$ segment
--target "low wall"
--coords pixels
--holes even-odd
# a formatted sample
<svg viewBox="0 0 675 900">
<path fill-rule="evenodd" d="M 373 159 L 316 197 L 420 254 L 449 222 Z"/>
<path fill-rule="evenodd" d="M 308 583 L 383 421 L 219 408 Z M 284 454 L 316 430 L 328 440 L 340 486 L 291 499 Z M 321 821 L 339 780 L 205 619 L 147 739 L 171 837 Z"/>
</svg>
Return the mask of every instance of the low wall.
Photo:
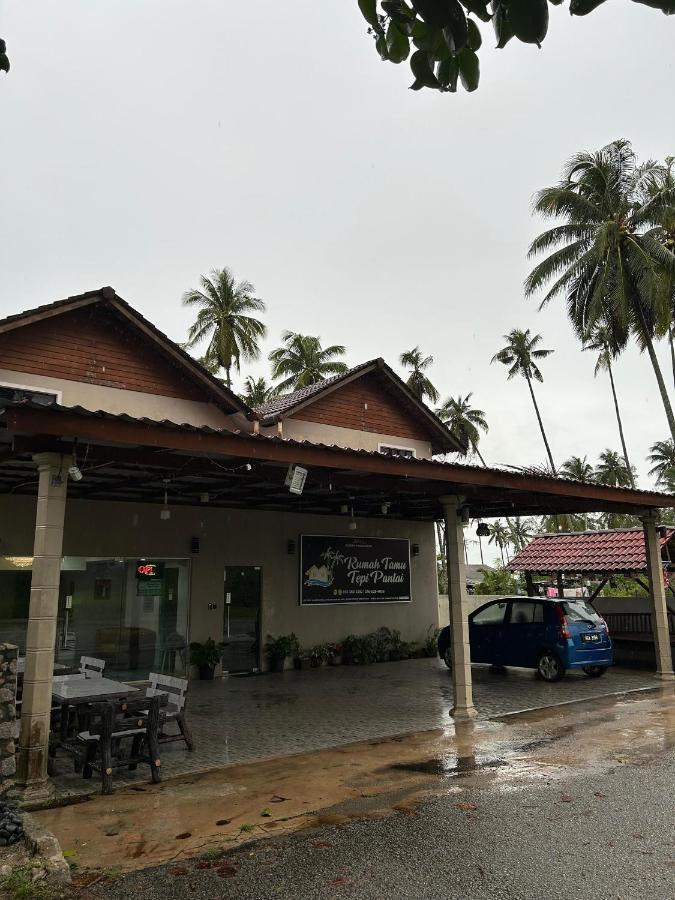
<svg viewBox="0 0 675 900">
<path fill-rule="evenodd" d="M 9 780 L 15 773 L 15 742 L 18 735 L 18 721 L 16 717 L 16 701 L 18 648 L 14 644 L 0 643 L 0 795 Z"/>
</svg>

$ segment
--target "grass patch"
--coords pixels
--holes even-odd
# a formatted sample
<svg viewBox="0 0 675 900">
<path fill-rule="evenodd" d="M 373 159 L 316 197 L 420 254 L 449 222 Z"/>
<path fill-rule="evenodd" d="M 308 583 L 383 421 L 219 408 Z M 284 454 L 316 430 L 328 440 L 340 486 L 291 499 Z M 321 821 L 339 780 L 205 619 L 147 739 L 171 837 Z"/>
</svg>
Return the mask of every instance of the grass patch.
<svg viewBox="0 0 675 900">
<path fill-rule="evenodd" d="M 0 897 L 15 900 L 60 900 L 69 896 L 70 892 L 65 888 L 52 885 L 41 880 L 33 882 L 31 869 L 27 867 L 20 867 L 4 878 L 0 879 Z"/>
</svg>

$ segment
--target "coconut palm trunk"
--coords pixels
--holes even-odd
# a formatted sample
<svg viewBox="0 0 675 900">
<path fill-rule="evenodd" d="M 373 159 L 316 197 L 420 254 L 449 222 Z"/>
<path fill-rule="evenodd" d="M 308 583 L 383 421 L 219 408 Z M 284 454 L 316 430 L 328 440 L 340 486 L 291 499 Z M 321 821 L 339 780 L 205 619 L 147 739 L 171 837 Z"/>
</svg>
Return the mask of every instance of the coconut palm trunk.
<svg viewBox="0 0 675 900">
<path fill-rule="evenodd" d="M 661 368 L 657 357 L 652 338 L 644 318 L 643 312 L 639 307 L 638 312 L 638 316 L 640 323 L 641 336 L 650 358 L 657 382 L 673 441 L 675 441 L 675 418 Z"/>
<path fill-rule="evenodd" d="M 675 349 L 674 342 L 673 327 L 672 322 L 669 328 L 669 340 L 671 359 L 671 363 L 673 374 L 673 381 L 675 387 Z"/>
<path fill-rule="evenodd" d="M 550 464 L 553 473 L 556 474 L 556 469 L 549 444 L 547 438 L 533 388 L 530 377 L 526 372 L 526 378 L 540 429 Z"/>
<path fill-rule="evenodd" d="M 623 455 L 627 470 L 630 475 L 631 485 L 635 490 L 635 482 L 627 451 L 622 422 L 611 364 L 609 357 L 607 359 L 607 368 L 609 376 L 616 415 L 619 433 L 622 447 Z"/>
</svg>

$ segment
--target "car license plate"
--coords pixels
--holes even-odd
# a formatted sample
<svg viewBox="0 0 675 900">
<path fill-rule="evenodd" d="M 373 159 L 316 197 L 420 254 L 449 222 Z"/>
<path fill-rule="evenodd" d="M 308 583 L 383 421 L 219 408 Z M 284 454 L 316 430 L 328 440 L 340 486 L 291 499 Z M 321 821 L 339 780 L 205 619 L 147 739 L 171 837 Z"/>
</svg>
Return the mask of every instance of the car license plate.
<svg viewBox="0 0 675 900">
<path fill-rule="evenodd" d="M 596 634 L 582 634 L 581 637 L 584 642 L 600 642 L 600 635 Z"/>
</svg>

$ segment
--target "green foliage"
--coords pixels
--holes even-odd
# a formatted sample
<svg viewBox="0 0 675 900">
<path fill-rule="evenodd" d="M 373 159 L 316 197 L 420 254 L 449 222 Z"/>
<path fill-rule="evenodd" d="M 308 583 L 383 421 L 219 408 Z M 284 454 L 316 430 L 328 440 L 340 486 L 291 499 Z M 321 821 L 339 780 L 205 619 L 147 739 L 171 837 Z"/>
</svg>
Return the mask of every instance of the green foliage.
<svg viewBox="0 0 675 900">
<path fill-rule="evenodd" d="M 432 625 L 428 628 L 426 637 L 423 646 L 426 657 L 432 658 L 436 656 L 438 651 L 438 637 L 440 633 L 440 629 Z"/>
<path fill-rule="evenodd" d="M 504 567 L 499 567 L 492 570 L 483 569 L 484 577 L 482 582 L 476 586 L 475 593 L 481 595 L 506 595 L 516 593 L 520 585 L 520 580 Z"/>
<path fill-rule="evenodd" d="M 648 597 L 648 592 L 634 580 L 624 576 L 617 575 L 610 578 L 606 585 L 600 592 L 601 596 L 618 597 Z"/>
<path fill-rule="evenodd" d="M 6 52 L 6 42 L 2 39 L 0 39 L 0 71 L 9 72 L 10 68 L 10 64 L 9 59 Z"/>
<path fill-rule="evenodd" d="M 69 896 L 71 892 L 62 886 L 54 885 L 42 880 L 33 882 L 31 866 L 15 867 L 8 876 L 0 879 L 0 897 L 12 898 L 12 900 L 60 900 Z"/>
<path fill-rule="evenodd" d="M 254 409 L 262 406 L 269 402 L 277 396 L 279 392 L 277 387 L 268 383 L 264 377 L 255 378 L 248 376 L 245 380 L 243 393 L 240 395 L 242 400 L 249 406 Z"/>
<path fill-rule="evenodd" d="M 268 357 L 272 364 L 272 377 L 284 379 L 277 385 L 276 391 L 280 392 L 300 389 L 322 381 L 328 377 L 345 373 L 349 367 L 337 357 L 345 356 L 346 348 L 342 345 L 333 345 L 323 348 L 319 337 L 286 331 L 282 333 L 283 346 L 272 351 Z"/>
<path fill-rule="evenodd" d="M 477 52 L 483 43 L 479 23 L 492 23 L 498 48 L 503 49 L 512 38 L 540 47 L 547 35 L 549 24 L 549 4 L 560 5 L 564 0 L 452 0 L 357 0 L 378 54 L 382 60 L 398 64 L 408 60 L 414 79 L 410 87 L 414 90 L 429 88 L 445 92 L 456 92 L 459 79 L 466 91 L 474 91 L 479 85 L 480 67 Z M 584 16 L 605 0 L 571 0 L 569 10 L 572 15 Z M 671 14 L 675 12 L 675 0 L 632 0 Z"/>
<path fill-rule="evenodd" d="M 438 416 L 458 439 L 474 453 L 478 456 L 484 466 L 485 462 L 479 450 L 478 446 L 481 436 L 480 431 L 487 433 L 489 429 L 484 411 L 471 406 L 472 392 L 464 396 L 460 395 L 456 398 L 449 397 L 436 411 Z"/>
<path fill-rule="evenodd" d="M 399 363 L 410 371 L 406 383 L 412 392 L 422 401 L 427 400 L 432 403 L 438 402 L 440 396 L 438 391 L 426 374 L 426 370 L 433 364 L 433 356 L 424 356 L 418 345 L 411 350 L 403 352 L 399 358 Z"/>
<path fill-rule="evenodd" d="M 266 336 L 266 326 L 252 314 L 265 312 L 265 302 L 253 295 L 255 287 L 248 281 L 236 282 L 233 273 L 226 267 L 220 270 L 214 269 L 209 278 L 201 276 L 200 281 L 201 289 L 195 289 L 185 292 L 182 299 L 183 305 L 193 307 L 198 310 L 195 322 L 189 329 L 187 347 L 191 347 L 205 340 L 209 341 L 202 363 L 213 373 L 220 368 L 225 368 L 227 387 L 231 387 L 231 370 L 240 371 L 240 360 L 255 360 L 259 355 L 259 341 Z"/>
<path fill-rule="evenodd" d="M 204 643 L 196 642 L 190 643 L 190 661 L 192 665 L 214 668 L 220 661 L 224 647 L 223 643 L 216 643 L 212 638 L 208 638 Z"/>
<path fill-rule="evenodd" d="M 294 632 L 286 635 L 282 635 L 276 638 L 270 635 L 268 637 L 268 641 L 265 645 L 264 649 L 266 654 L 272 659 L 285 659 L 290 656 L 294 656 L 298 655 L 300 651 L 300 647 L 298 639 Z"/>
</svg>

